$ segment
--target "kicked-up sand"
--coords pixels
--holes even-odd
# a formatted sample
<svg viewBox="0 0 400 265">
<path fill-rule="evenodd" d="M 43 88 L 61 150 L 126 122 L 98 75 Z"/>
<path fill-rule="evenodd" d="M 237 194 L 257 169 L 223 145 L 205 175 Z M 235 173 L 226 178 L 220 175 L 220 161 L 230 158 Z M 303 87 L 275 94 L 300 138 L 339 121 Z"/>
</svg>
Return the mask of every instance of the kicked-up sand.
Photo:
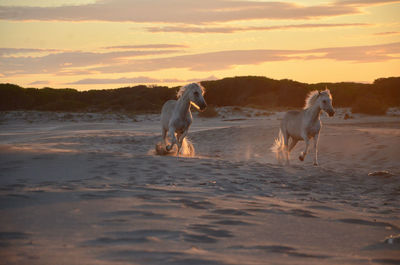
<svg viewBox="0 0 400 265">
<path fill-rule="evenodd" d="M 195 157 L 155 156 L 155 145 L 162 140 L 158 115 L 129 117 L 120 115 L 23 112 L 2 112 L 0 120 L 0 264 L 116 264 L 242 265 L 269 264 L 400 264 L 400 116 L 380 117 L 359 116 L 345 121 L 341 110 L 333 119 L 324 117 L 319 149 L 319 167 L 312 166 L 312 151 L 302 163 L 297 158 L 304 145 L 301 141 L 292 153 L 290 166 L 279 165 L 269 149 L 278 133 L 280 113 L 265 116 L 225 111 L 224 117 L 205 119 L 196 117 L 188 135 L 195 149 Z"/>
</svg>

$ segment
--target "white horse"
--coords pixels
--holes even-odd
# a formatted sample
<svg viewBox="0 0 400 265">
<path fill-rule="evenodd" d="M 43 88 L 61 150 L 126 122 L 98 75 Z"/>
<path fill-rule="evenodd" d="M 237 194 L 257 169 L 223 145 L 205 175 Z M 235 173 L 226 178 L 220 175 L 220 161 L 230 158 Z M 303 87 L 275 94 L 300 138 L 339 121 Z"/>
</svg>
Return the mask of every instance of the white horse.
<svg viewBox="0 0 400 265">
<path fill-rule="evenodd" d="M 181 87 L 177 93 L 177 100 L 169 100 L 163 105 L 161 113 L 162 135 L 163 141 L 167 151 L 171 150 L 176 143 L 178 147 L 178 155 L 181 149 L 182 144 L 192 122 L 192 115 L 190 109 L 191 104 L 203 112 L 207 106 L 207 105 L 204 99 L 204 87 L 197 83 L 192 83 Z M 171 139 L 170 145 L 167 145 L 167 131 Z"/>
<path fill-rule="evenodd" d="M 272 151 L 276 153 L 277 160 L 282 162 L 282 157 L 284 156 L 286 160 L 286 164 L 289 164 L 289 157 L 290 151 L 294 148 L 298 141 L 303 140 L 305 141 L 305 150 L 300 154 L 299 158 L 302 162 L 308 152 L 310 140 L 312 137 L 314 140 L 314 149 L 315 153 L 314 160 L 314 166 L 318 165 L 317 154 L 317 148 L 319 135 L 321 127 L 320 115 L 323 109 L 331 118 L 335 112 L 332 105 L 332 97 L 330 92 L 326 87 L 325 91 L 320 92 L 316 90 L 310 92 L 305 101 L 305 106 L 303 110 L 299 111 L 289 111 L 285 114 L 281 124 L 278 139 L 275 139 L 275 143 L 271 148 Z M 288 142 L 291 137 L 291 143 Z"/>
</svg>

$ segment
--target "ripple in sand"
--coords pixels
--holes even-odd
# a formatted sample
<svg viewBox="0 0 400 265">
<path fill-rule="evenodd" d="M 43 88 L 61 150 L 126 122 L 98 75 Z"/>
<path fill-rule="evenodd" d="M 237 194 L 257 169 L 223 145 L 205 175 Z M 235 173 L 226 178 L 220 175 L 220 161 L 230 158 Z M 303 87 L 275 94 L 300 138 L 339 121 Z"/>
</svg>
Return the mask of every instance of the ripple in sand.
<svg viewBox="0 0 400 265">
<path fill-rule="evenodd" d="M 339 219 L 338 221 L 346 223 L 362 225 L 372 226 L 385 227 L 389 227 L 392 229 L 394 229 L 400 231 L 400 228 L 389 223 L 385 222 L 374 221 L 370 221 L 359 219 L 347 218 L 349 219 Z"/>
<path fill-rule="evenodd" d="M 218 237 L 233 237 L 232 233 L 230 231 L 222 229 L 219 229 L 214 226 L 210 225 L 202 224 L 194 224 L 189 226 L 189 229 L 196 232 L 206 234 L 207 236 Z"/>
</svg>

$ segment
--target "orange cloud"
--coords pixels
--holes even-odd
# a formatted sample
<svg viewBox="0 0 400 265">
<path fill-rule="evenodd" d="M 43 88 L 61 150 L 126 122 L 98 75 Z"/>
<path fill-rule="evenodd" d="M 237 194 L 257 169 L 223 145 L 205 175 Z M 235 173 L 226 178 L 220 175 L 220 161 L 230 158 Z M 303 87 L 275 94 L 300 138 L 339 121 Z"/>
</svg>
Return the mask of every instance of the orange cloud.
<svg viewBox="0 0 400 265">
<path fill-rule="evenodd" d="M 197 82 L 207 80 L 217 80 L 218 78 L 214 76 L 211 76 L 203 78 L 198 78 L 185 80 L 179 79 L 163 79 L 153 78 L 144 76 L 140 76 L 138 77 L 134 77 L 128 78 L 124 77 L 120 78 L 95 78 L 97 79 L 92 78 L 82 79 L 74 82 L 68 83 L 66 84 L 70 85 L 74 85 L 77 84 L 81 85 L 92 84 L 122 84 L 143 83 L 167 83 L 176 82 L 174 83 L 181 82 Z"/>
<path fill-rule="evenodd" d="M 316 49 L 300 50 L 235 50 L 177 56 L 147 60 L 148 59 L 135 60 L 122 64 L 111 65 L 102 67 L 97 67 L 92 69 L 104 73 L 154 71 L 175 68 L 183 68 L 195 71 L 207 71 L 228 69 L 238 65 L 257 65 L 265 62 L 297 60 L 306 60 L 327 59 L 339 61 L 348 61 L 358 63 L 381 62 L 400 58 L 400 43 L 390 43 L 381 45 L 361 46 L 337 47 Z"/>
<path fill-rule="evenodd" d="M 117 51 L 102 53 L 75 51 L 53 53 L 43 56 L 31 57 L 33 56 L 24 57 L 18 56 L 20 57 L 11 56 L 5 57 L 1 55 L 0 66 L 0 71 L 6 76 L 21 74 L 55 73 L 68 75 L 69 72 L 75 68 L 97 65 L 111 65 L 120 63 L 123 60 L 127 60 L 127 58 L 137 57 L 149 55 L 156 55 L 173 53 L 177 50 L 129 50 L 127 51 Z M 19 51 L 30 50 L 33 49 L 14 49 L 4 48 L 5 51 L 16 53 Z M 78 70 L 88 73 L 89 70 Z"/>
<path fill-rule="evenodd" d="M 60 50 L 56 49 L 44 49 L 26 48 L 0 48 L 0 56 L 26 53 L 45 53 L 60 52 Z"/>
<path fill-rule="evenodd" d="M 374 35 L 381 36 L 397 35 L 400 34 L 400 31 L 392 31 L 388 32 L 380 32 L 374 33 Z"/>
<path fill-rule="evenodd" d="M 102 78 L 98 78 L 94 79 L 95 78 L 90 78 L 79 80 L 74 82 L 68 83 L 67 84 L 112 84 L 133 83 L 154 83 L 159 82 L 159 79 L 156 79 L 148 77 L 140 76 L 141 77 L 127 78 L 126 77 L 113 79 Z"/>
<path fill-rule="evenodd" d="M 49 81 L 39 80 L 37 81 L 35 81 L 28 84 L 30 85 L 46 85 L 50 84 Z"/>
<path fill-rule="evenodd" d="M 173 44 L 148 44 L 146 45 L 131 45 L 115 46 L 103 47 L 106 49 L 162 49 L 181 48 L 188 48 L 188 46 L 187 45 Z"/>
<path fill-rule="evenodd" d="M 59 75 L 70 75 L 112 73 L 139 72 L 154 71 L 175 68 L 182 68 L 194 71 L 207 71 L 227 69 L 240 65 L 255 65 L 267 62 L 280 61 L 325 59 L 358 63 L 381 62 L 388 61 L 400 58 L 400 42 L 377 45 L 363 46 L 335 47 L 315 49 L 295 50 L 270 50 L 266 49 L 252 50 L 232 50 L 154 58 L 155 55 L 164 55 L 168 52 L 175 52 L 168 50 L 126 51 L 103 53 L 92 53 L 79 51 L 58 53 L 39 57 L 0 57 L 0 72 L 5 76 L 10 76 L 20 74 L 25 74 L 51 73 Z M 139 57 L 143 55 L 153 55 L 151 59 Z"/>
<path fill-rule="evenodd" d="M 321 23 L 319 24 L 300 24 L 284 25 L 276 26 L 254 27 L 212 27 L 204 26 L 206 27 L 190 26 L 174 26 L 152 27 L 146 27 L 147 31 L 152 32 L 170 32 L 193 33 L 232 33 L 246 31 L 266 31 L 279 30 L 300 29 L 321 28 L 344 27 L 356 27 L 371 26 L 371 24 L 361 23 L 351 23 L 331 24 Z"/>
<path fill-rule="evenodd" d="M 202 24 L 243 20 L 265 19 L 274 20 L 286 19 L 297 20 L 301 19 L 305 20 L 362 13 L 362 8 L 374 5 L 382 5 L 400 2 L 399 0 L 348 0 L 327 2 L 323 4 L 307 5 L 301 5 L 294 2 L 270 2 L 238 0 L 234 1 L 220 0 L 204 0 L 200 1 L 180 0 L 154 0 L 150 1 L 138 0 L 102 0 L 91 4 L 67 6 L 47 7 L 17 6 L 0 6 L 0 20 L 30 20 L 53 21 L 98 21 L 152 23 L 169 23 Z"/>
<path fill-rule="evenodd" d="M 335 4 L 338 5 L 359 6 L 366 6 L 377 5 L 381 5 L 400 2 L 399 0 L 342 0 L 340 1 L 336 1 Z"/>
<path fill-rule="evenodd" d="M 87 21 L 149 22 L 172 23 L 202 24 L 204 23 L 259 19 L 307 19 L 327 17 L 360 13 L 360 10 L 354 5 L 335 3 L 320 5 L 303 6 L 295 3 L 281 2 L 268 2 L 236 0 L 238 1 L 214 0 L 191 1 L 187 0 L 155 0 L 151 1 L 135 0 L 111 0 L 78 6 L 40 7 L 14 6 L 0 6 L 0 19 L 5 20 L 22 20 Z"/>
</svg>

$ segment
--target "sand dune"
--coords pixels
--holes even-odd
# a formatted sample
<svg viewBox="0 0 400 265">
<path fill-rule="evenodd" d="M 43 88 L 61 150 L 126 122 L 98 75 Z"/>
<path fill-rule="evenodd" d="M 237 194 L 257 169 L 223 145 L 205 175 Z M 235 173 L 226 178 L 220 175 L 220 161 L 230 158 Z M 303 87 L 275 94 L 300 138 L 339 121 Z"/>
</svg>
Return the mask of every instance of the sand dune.
<svg viewBox="0 0 400 265">
<path fill-rule="evenodd" d="M 189 134 L 196 152 L 196 157 L 157 156 L 149 153 L 160 140 L 158 115 L 145 115 L 133 117 L 93 114 L 2 113 L 0 124 L 0 260 L 5 264 L 291 264 L 400 264 L 400 126 L 400 117 L 378 117 L 358 116 L 349 120 L 343 120 L 344 109 L 333 119 L 323 118 L 324 125 L 320 137 L 319 167 L 313 167 L 311 155 L 302 163 L 296 158 L 305 144 L 301 143 L 293 150 L 290 167 L 278 165 L 269 149 L 278 132 L 278 126 L 282 113 L 266 116 L 248 115 L 252 110 L 243 110 L 240 114 L 225 110 L 225 117 L 203 119 L 196 117 Z M 368 175 L 371 171 L 388 171 L 391 175 Z"/>
</svg>

